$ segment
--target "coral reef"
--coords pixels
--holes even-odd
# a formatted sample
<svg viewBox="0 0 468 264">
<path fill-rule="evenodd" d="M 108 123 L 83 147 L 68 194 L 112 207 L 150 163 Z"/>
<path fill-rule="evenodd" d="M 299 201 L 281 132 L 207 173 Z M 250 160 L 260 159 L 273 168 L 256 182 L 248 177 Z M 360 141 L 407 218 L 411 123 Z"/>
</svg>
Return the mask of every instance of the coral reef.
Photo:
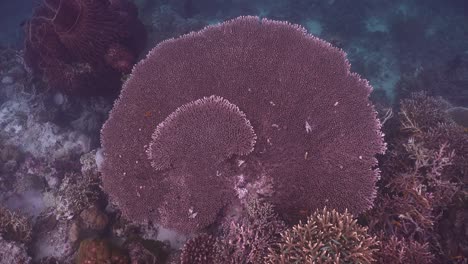
<svg viewBox="0 0 468 264">
<path fill-rule="evenodd" d="M 255 144 L 256 136 L 250 123 L 246 118 L 245 114 L 240 111 L 239 108 L 223 98 L 215 96 L 211 96 L 185 104 L 177 109 L 156 127 L 155 131 L 152 136 L 152 140 L 148 148 L 148 156 L 151 161 L 152 166 L 157 170 L 164 170 L 170 168 L 179 168 L 187 165 L 189 169 L 197 169 L 199 163 L 205 162 L 215 166 L 234 155 L 243 156 L 252 152 Z M 190 146 L 189 150 L 186 146 Z M 195 168 L 191 168 L 194 164 Z"/>
<path fill-rule="evenodd" d="M 127 256 L 119 250 L 112 246 L 108 241 L 96 239 L 89 239 L 81 242 L 79 247 L 77 259 L 76 264 L 101 263 L 126 264 L 130 263 L 129 262 L 128 256 Z"/>
<path fill-rule="evenodd" d="M 27 243 L 31 241 L 32 237 L 32 227 L 31 223 L 29 219 L 19 214 L 1 206 L 0 207 L 0 236 L 4 238 L 5 240 L 14 241 L 22 243 Z"/>
<path fill-rule="evenodd" d="M 422 244 L 416 241 L 412 241 L 402 240 L 394 236 L 388 238 L 382 238 L 379 249 L 376 253 L 376 258 L 378 263 L 407 263 L 428 264 L 434 262 L 434 257 L 430 251 L 428 243 Z"/>
<path fill-rule="evenodd" d="M 273 192 L 269 199 L 276 207 L 279 214 L 293 221 L 304 217 L 299 211 L 311 211 L 328 206 L 344 212 L 345 208 L 356 214 L 370 207 L 376 194 L 375 184 L 379 172 L 371 168 L 377 163 L 374 155 L 383 152 L 385 148 L 375 110 L 368 99 L 371 89 L 367 82 L 351 72 L 344 53 L 325 42 L 309 35 L 300 26 L 254 17 L 241 17 L 182 37 L 162 42 L 151 51 L 149 56 L 135 67 L 101 132 L 104 157 L 102 168 L 103 186 L 114 202 L 118 204 L 125 216 L 140 221 L 148 219 L 158 223 L 163 219 L 175 219 L 170 225 L 185 231 L 199 230 L 214 222 L 219 214 L 203 215 L 201 209 L 209 207 L 222 208 L 234 199 L 237 176 L 242 176 L 246 184 L 255 182 L 263 175 L 271 179 Z M 146 152 L 156 127 L 181 106 L 211 95 L 220 96 L 239 108 L 250 122 L 257 138 L 254 150 L 244 158 L 236 155 L 228 159 L 217 157 L 218 164 L 188 163 L 197 157 L 184 156 L 185 163 L 158 171 L 153 168 Z M 197 178 L 196 186 L 187 186 L 184 181 L 190 178 Z M 206 153 L 208 149 L 188 150 L 187 154 Z M 164 210 L 180 204 L 186 205 L 175 212 Z"/>
<path fill-rule="evenodd" d="M 292 228 L 282 233 L 282 239 L 276 246 L 270 249 L 271 252 L 267 259 L 267 263 L 370 263 L 374 262 L 378 243 L 376 238 L 367 234 L 367 227 L 363 227 L 359 225 L 352 215 L 346 212 L 342 214 L 332 210 L 325 209 L 317 211 L 309 217 L 306 223 L 300 223 Z"/>
<path fill-rule="evenodd" d="M 285 223 L 279 219 L 272 205 L 256 198 L 249 198 L 246 206 L 246 216 L 236 221 L 232 221 L 226 226 L 223 234 L 217 243 L 218 247 L 220 262 L 225 263 L 239 264 L 244 263 L 263 263 L 269 252 L 269 248 L 273 247 L 276 243 L 280 242 L 280 235 L 286 228 Z"/>
<path fill-rule="evenodd" d="M 207 199 L 199 199 L 205 195 L 205 182 L 200 182 L 200 175 L 205 171 L 199 171 L 200 167 L 218 166 L 222 162 L 234 155 L 242 156 L 251 153 L 255 144 L 256 136 L 250 123 L 245 116 L 237 107 L 221 97 L 213 96 L 194 101 L 180 107 L 157 126 L 150 142 L 147 152 L 152 165 L 155 170 L 180 169 L 197 172 L 197 174 L 180 173 L 179 177 L 174 177 L 172 186 L 178 189 L 177 196 L 166 203 L 160 208 L 161 214 L 161 222 L 164 226 L 181 230 L 192 230 L 200 226 L 208 226 L 225 204 L 226 195 L 223 191 L 212 195 Z M 198 220 L 181 222 L 178 220 L 187 216 L 187 208 L 196 208 L 192 216 Z M 218 183 L 221 187 L 223 183 Z"/>
<path fill-rule="evenodd" d="M 205 234 L 201 234 L 187 241 L 187 243 L 185 244 L 180 257 L 180 264 L 211 264 L 220 263 L 219 257 L 218 253 L 219 249 L 217 246 L 218 241 L 215 237 Z"/>
<path fill-rule="evenodd" d="M 93 206 L 91 207 L 83 210 L 80 214 L 80 219 L 84 228 L 92 230 L 95 232 L 98 232 L 104 230 L 107 226 L 109 222 L 109 219 L 107 215 L 96 207 L 97 206 Z"/>
<path fill-rule="evenodd" d="M 20 264 L 27 264 L 32 263 L 32 259 L 28 255 L 25 247 L 21 244 L 16 242 L 8 241 L 4 240 L 0 235 L 0 264 L 13 264 L 11 263 Z"/>
<path fill-rule="evenodd" d="M 61 184 L 57 191 L 53 193 L 49 193 L 47 197 L 54 205 L 56 218 L 59 219 L 71 219 L 76 215 L 80 214 L 84 209 L 91 207 L 97 203 L 100 199 L 99 184 L 96 180 L 82 176 L 81 174 L 76 173 L 66 174 L 62 180 Z"/>
<path fill-rule="evenodd" d="M 161 264 L 166 263 L 169 254 L 169 250 L 168 245 L 164 243 L 159 241 L 149 240 L 145 240 L 139 239 L 141 240 L 133 240 L 127 243 L 126 243 L 125 247 L 128 251 L 130 260 L 131 263 L 154 264 Z"/>
<path fill-rule="evenodd" d="M 439 263 L 449 262 L 456 258 L 467 254 L 466 233 L 461 224 L 465 219 L 467 195 L 465 186 L 468 178 L 467 162 L 468 152 L 468 137 L 463 128 L 454 123 L 447 111 L 451 106 L 448 102 L 439 97 L 432 97 L 422 92 L 413 94 L 410 98 L 402 100 L 398 114 L 394 120 L 386 124 L 385 130 L 391 129 L 400 133 L 391 133 L 386 139 L 389 144 L 389 153 L 381 158 L 380 165 L 382 177 L 379 183 L 380 188 L 375 207 L 364 215 L 371 232 L 392 239 L 382 239 L 383 248 L 407 247 L 423 247 L 427 253 L 416 256 L 421 258 L 418 263 L 428 263 L 432 261 Z"/>
<path fill-rule="evenodd" d="M 146 37 L 144 27 L 138 19 L 136 6 L 126 0 L 109 1 L 83 0 L 44 0 L 44 2 L 35 9 L 32 17 L 25 25 L 26 36 L 25 45 L 25 61 L 31 69 L 47 83 L 48 87 L 67 93 L 72 93 L 80 95 L 89 95 L 103 94 L 118 90 L 122 73 L 129 73 L 138 55 L 142 50 Z"/>
<path fill-rule="evenodd" d="M 429 1 L 206 0 L 21 0 L 0 2 L 0 116 L 0 264 L 23 263 L 57 264 L 84 261 L 91 263 L 113 263 L 112 254 L 118 251 L 124 263 L 167 264 L 193 263 L 262 264 L 279 255 L 283 236 L 307 225 L 307 216 L 325 207 L 342 214 L 348 206 L 375 243 L 372 249 L 374 263 L 468 263 L 468 163 L 467 86 L 468 6 L 465 0 Z M 145 41 L 146 30 L 152 46 L 162 41 L 130 74 Z M 102 134 L 104 149 L 99 149 L 101 127 L 109 115 L 115 96 L 123 81 L 128 81 Z M 299 24 L 328 44 L 305 33 L 303 28 L 283 22 L 244 17 L 221 24 L 217 23 L 246 14 Z M 377 157 L 380 174 L 372 157 L 381 150 L 378 118 L 390 150 Z M 318 254 L 311 254 L 321 262 L 338 262 L 321 258 L 337 246 L 334 240 Z M 315 244 L 304 244 L 287 253 L 306 252 Z M 369 86 L 352 71 L 363 75 L 375 89 L 368 100 Z M 110 198 L 101 191 L 101 175 Z M 331 224 L 332 232 L 344 227 Z M 291 254 L 283 254 L 285 264 Z M 340 263 L 354 262 L 340 258 Z"/>
</svg>

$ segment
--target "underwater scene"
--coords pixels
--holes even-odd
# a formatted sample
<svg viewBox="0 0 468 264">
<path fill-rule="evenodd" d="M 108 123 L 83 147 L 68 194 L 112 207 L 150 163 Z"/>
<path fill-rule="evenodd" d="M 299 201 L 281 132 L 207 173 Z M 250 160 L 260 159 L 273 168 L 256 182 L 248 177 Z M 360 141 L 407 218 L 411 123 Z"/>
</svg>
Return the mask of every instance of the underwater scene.
<svg viewBox="0 0 468 264">
<path fill-rule="evenodd" d="M 0 0 L 0 264 L 235 264 L 370 263 L 387 264 L 468 263 L 468 0 Z"/>
</svg>

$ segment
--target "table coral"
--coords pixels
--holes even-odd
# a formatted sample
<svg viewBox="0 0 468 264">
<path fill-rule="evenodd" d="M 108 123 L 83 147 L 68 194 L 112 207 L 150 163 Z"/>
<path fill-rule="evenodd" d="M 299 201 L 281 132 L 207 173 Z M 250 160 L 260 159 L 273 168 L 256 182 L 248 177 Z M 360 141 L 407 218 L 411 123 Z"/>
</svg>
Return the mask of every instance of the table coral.
<svg viewBox="0 0 468 264">
<path fill-rule="evenodd" d="M 376 191 L 375 186 L 379 173 L 373 168 L 376 164 L 375 154 L 384 152 L 385 148 L 374 108 L 368 99 L 371 89 L 367 81 L 352 73 L 344 52 L 319 39 L 307 34 L 304 29 L 296 25 L 254 17 L 241 17 L 178 38 L 165 41 L 156 46 L 134 69 L 102 130 L 101 137 L 104 155 L 102 167 L 103 187 L 120 207 L 125 216 L 139 221 L 151 220 L 184 232 L 202 229 L 215 221 L 225 207 L 237 198 L 235 187 L 238 177 L 244 178 L 246 184 L 256 182 L 263 174 L 272 180 L 272 195 L 267 199 L 276 206 L 278 213 L 292 221 L 301 217 L 302 210 L 308 212 L 327 206 L 343 212 L 346 208 L 353 213 L 358 213 L 372 206 Z M 241 135 L 244 131 L 231 124 L 238 136 L 229 138 L 243 140 L 234 142 L 216 138 L 219 144 L 202 146 L 187 141 L 178 152 L 169 154 L 173 163 L 166 163 L 157 170 L 152 167 L 148 154 L 155 129 L 180 107 L 212 95 L 224 98 L 244 113 L 256 136 L 254 148 L 247 156 L 218 154 L 212 162 L 205 162 L 202 157 L 211 153 L 213 147 L 226 148 L 225 153 L 237 154 L 228 149 L 243 146 L 252 139 Z M 200 113 L 196 120 L 186 120 L 173 129 L 192 129 L 188 136 L 203 138 L 208 136 L 205 126 L 217 122 L 230 123 L 219 109 L 212 108 L 212 113 Z"/>
</svg>

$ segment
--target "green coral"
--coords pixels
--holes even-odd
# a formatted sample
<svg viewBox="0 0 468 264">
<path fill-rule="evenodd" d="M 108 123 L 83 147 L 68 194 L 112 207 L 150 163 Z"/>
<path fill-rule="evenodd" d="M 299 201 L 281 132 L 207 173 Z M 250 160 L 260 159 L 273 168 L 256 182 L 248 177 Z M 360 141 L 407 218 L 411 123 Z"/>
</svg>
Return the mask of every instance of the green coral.
<svg viewBox="0 0 468 264">
<path fill-rule="evenodd" d="M 351 214 L 347 212 L 343 213 L 339 213 L 334 210 L 330 211 L 325 208 L 321 211 L 317 211 L 309 217 L 306 223 L 300 223 L 292 228 L 282 233 L 282 240 L 274 247 L 270 248 L 270 253 L 266 259 L 266 263 L 318 263 L 371 263 L 376 260 L 374 258 L 374 253 L 378 244 L 377 239 L 367 234 L 367 228 L 359 225 Z"/>
</svg>

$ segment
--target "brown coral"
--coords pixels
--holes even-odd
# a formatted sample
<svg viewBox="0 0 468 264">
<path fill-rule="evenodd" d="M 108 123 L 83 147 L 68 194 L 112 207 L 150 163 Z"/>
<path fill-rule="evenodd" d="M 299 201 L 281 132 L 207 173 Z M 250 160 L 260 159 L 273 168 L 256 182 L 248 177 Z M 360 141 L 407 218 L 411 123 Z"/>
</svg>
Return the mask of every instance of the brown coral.
<svg viewBox="0 0 468 264">
<path fill-rule="evenodd" d="M 105 240 L 95 239 L 88 239 L 81 242 L 78 252 L 77 259 L 77 264 L 93 264 L 102 263 L 125 264 L 129 264 L 129 258 L 119 250 L 112 246 L 109 242 Z"/>
<path fill-rule="evenodd" d="M 367 234 L 367 228 L 359 225 L 354 219 L 352 215 L 346 212 L 342 214 L 334 210 L 330 211 L 325 208 L 321 211 L 318 210 L 308 218 L 306 223 L 301 223 L 282 233 L 282 241 L 274 248 L 269 249 L 271 252 L 267 259 L 267 263 L 284 264 L 291 263 L 371 263 L 375 260 L 374 255 L 378 243 L 376 238 Z"/>
<path fill-rule="evenodd" d="M 7 208 L 0 206 L 0 236 L 4 238 L 5 240 L 21 242 L 22 243 L 27 243 L 31 241 L 32 235 L 32 226 L 30 220 L 24 216 L 12 211 Z"/>
</svg>

